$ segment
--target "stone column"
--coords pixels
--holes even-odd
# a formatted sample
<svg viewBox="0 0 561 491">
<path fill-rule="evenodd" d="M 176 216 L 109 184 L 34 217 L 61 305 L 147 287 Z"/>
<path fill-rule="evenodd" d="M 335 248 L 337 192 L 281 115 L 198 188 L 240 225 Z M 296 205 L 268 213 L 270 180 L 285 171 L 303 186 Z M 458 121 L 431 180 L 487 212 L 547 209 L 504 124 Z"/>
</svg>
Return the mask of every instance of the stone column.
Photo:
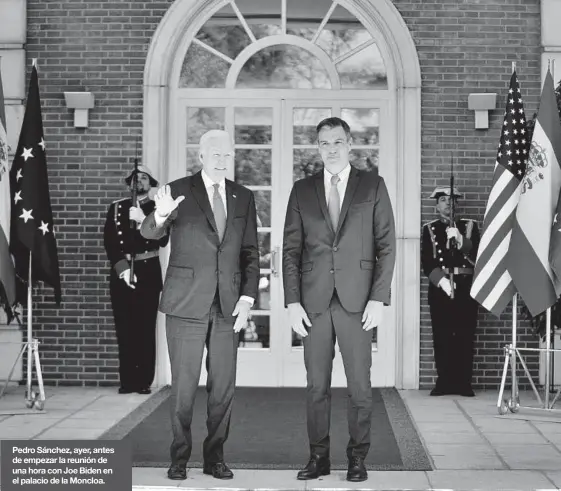
<svg viewBox="0 0 561 491">
<path fill-rule="evenodd" d="M 10 165 L 17 145 L 24 112 L 25 82 L 25 48 L 27 23 L 26 22 L 26 0 L 0 0 L 0 67 L 4 91 Z M 0 380 L 5 380 L 13 366 L 21 347 L 22 337 L 22 331 L 15 321 L 7 325 L 5 313 L 0 308 Z M 19 382 L 22 378 L 22 362 L 21 358 L 12 375 L 12 382 Z"/>
<path fill-rule="evenodd" d="M 561 2 L 558 0 L 541 0 L 541 44 L 543 48 L 541 63 L 542 84 L 547 72 L 548 60 L 555 60 L 554 73 L 553 72 L 555 87 L 561 78 L 561 29 L 559 29 L 559 23 L 561 19 Z"/>
</svg>

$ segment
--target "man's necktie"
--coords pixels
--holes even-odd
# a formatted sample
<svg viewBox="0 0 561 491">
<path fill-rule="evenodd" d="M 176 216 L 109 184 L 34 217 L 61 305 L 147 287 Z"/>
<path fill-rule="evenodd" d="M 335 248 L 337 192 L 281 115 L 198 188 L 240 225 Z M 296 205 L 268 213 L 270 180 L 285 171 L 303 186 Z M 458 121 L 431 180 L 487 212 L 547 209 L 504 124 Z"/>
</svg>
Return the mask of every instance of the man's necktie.
<svg viewBox="0 0 561 491">
<path fill-rule="evenodd" d="M 339 175 L 335 175 L 331 177 L 331 185 L 328 202 L 328 210 L 333 228 L 336 232 L 338 224 L 340 212 L 340 198 L 338 190 L 337 185 L 340 180 Z"/>
<path fill-rule="evenodd" d="M 222 241 L 226 225 L 226 214 L 224 204 L 219 192 L 219 184 L 213 184 L 214 189 L 213 198 L 213 210 L 216 224 L 220 241 Z"/>
</svg>

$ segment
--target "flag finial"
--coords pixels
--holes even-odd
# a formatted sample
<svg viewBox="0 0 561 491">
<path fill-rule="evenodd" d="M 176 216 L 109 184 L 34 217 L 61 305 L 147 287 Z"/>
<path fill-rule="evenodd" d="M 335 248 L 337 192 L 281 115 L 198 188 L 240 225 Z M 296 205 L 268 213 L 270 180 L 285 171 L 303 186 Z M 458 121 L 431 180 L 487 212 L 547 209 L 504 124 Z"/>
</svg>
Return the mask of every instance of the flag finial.
<svg viewBox="0 0 561 491">
<path fill-rule="evenodd" d="M 515 72 L 516 70 L 516 62 L 512 62 L 512 72 Z"/>
<path fill-rule="evenodd" d="M 32 66 L 35 67 L 37 66 L 37 58 L 33 58 L 32 61 Z"/>
</svg>

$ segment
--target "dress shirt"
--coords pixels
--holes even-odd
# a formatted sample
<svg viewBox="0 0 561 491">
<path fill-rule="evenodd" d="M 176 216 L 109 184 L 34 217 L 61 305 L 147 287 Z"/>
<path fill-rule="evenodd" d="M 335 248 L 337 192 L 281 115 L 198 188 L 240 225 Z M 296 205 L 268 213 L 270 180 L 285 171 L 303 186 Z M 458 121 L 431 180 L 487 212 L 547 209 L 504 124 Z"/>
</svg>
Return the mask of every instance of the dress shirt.
<svg viewBox="0 0 561 491">
<path fill-rule="evenodd" d="M 337 174 L 341 180 L 337 184 L 337 189 L 339 194 L 340 200 L 340 209 L 341 209 L 351 169 L 350 163 L 345 168 Z M 329 201 L 329 196 L 331 189 L 331 179 L 335 174 L 330 173 L 325 167 L 324 170 L 324 182 L 326 202 L 328 205 Z"/>
<path fill-rule="evenodd" d="M 212 211 L 214 212 L 213 206 L 214 202 L 213 198 L 214 194 L 214 184 L 219 184 L 218 191 L 223 203 L 226 219 L 228 215 L 226 194 L 225 183 L 224 177 L 219 183 L 215 183 L 206 173 L 203 168 L 201 172 L 202 179 L 206 190 Z M 248 296 L 242 295 L 239 299 L 247 301 L 250 305 L 252 307 L 254 303 L 254 299 Z"/>
</svg>

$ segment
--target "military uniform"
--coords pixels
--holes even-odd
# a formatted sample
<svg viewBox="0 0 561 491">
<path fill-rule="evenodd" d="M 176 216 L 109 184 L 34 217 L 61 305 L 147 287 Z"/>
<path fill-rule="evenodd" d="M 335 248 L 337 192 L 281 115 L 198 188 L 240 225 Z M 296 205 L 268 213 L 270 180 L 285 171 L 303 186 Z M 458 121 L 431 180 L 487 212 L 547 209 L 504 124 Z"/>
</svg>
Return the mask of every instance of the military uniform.
<svg viewBox="0 0 561 491">
<path fill-rule="evenodd" d="M 430 280 L 428 298 L 432 323 L 435 361 L 438 375 L 437 383 L 431 395 L 458 394 L 469 396 L 473 394 L 471 386 L 474 341 L 477 316 L 477 305 L 470 295 L 470 290 L 473 278 L 473 268 L 476 258 L 480 237 L 478 226 L 474 220 L 466 219 L 455 219 L 456 226 L 463 238 L 462 248 L 450 250 L 447 246 L 447 230 L 449 226 L 448 220 L 436 219 L 424 225 L 423 230 L 421 260 L 424 273 Z M 438 285 L 442 277 L 450 278 L 450 271 L 454 271 L 454 299 L 450 298 Z"/>
<path fill-rule="evenodd" d="M 162 289 L 162 278 L 159 257 L 159 249 L 167 244 L 168 237 L 158 240 L 148 240 L 142 237 L 138 227 L 131 228 L 129 213 L 132 203 L 131 198 L 125 198 L 111 204 L 108 212 L 104 230 L 104 245 L 111 265 L 110 278 L 110 293 L 119 350 L 119 370 L 121 385 L 120 393 L 147 391 L 153 381 L 155 369 L 155 333 L 157 313 L 160 293 Z M 134 274 L 137 279 L 134 290 L 118 277 L 122 272 L 130 268 L 130 255 L 135 251 Z M 152 200 L 146 199 L 139 204 L 146 217 L 154 210 L 155 204 Z"/>
</svg>

